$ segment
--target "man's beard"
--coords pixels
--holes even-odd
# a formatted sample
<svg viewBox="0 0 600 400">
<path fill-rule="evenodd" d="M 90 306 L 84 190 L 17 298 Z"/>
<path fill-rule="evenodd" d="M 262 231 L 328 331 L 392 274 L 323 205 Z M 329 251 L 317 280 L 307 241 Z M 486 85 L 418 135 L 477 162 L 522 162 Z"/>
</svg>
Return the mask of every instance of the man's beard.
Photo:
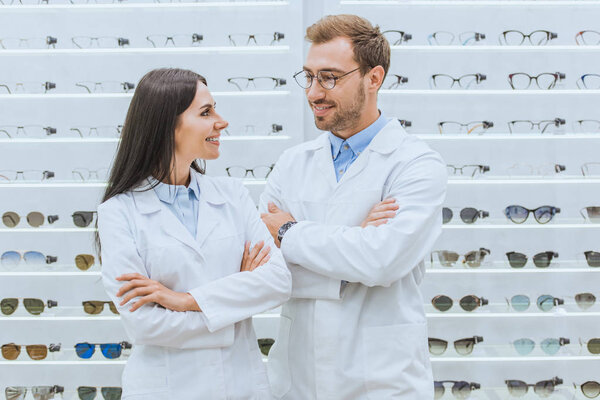
<svg viewBox="0 0 600 400">
<path fill-rule="evenodd" d="M 319 130 L 335 132 L 346 130 L 357 125 L 366 101 L 366 96 L 364 88 L 361 84 L 358 92 L 353 102 L 344 109 L 337 109 L 327 122 L 323 117 L 315 117 L 315 122 L 316 126 Z M 312 103 L 316 105 L 317 103 Z"/>
</svg>

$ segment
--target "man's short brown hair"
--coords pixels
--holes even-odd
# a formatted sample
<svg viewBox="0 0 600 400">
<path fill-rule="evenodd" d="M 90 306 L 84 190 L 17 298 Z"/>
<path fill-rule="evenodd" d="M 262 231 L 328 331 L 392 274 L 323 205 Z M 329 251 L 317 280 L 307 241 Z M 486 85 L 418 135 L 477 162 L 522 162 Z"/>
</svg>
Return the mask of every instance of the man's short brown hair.
<svg viewBox="0 0 600 400">
<path fill-rule="evenodd" d="M 361 74 L 363 75 L 376 66 L 382 65 L 386 76 L 390 65 L 390 47 L 389 43 L 380 30 L 378 25 L 374 27 L 369 21 L 356 15 L 346 14 L 339 15 L 327 15 L 306 29 L 306 39 L 310 42 L 316 44 L 320 44 L 328 42 L 339 37 L 345 37 L 349 38 L 353 45 L 354 60 L 359 64 Z"/>
</svg>

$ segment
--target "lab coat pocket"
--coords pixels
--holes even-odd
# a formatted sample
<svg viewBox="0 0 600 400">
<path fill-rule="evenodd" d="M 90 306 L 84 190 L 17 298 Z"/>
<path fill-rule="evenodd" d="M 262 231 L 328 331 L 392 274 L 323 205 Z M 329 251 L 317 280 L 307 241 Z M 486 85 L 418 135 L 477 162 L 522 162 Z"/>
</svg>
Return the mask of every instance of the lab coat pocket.
<svg viewBox="0 0 600 400">
<path fill-rule="evenodd" d="M 429 365 L 427 345 L 427 327 L 425 323 L 419 324 L 402 324 L 386 326 L 368 327 L 363 330 L 363 346 L 365 361 L 365 382 L 369 399 L 401 399 L 420 400 L 428 398 L 433 385 Z"/>
<path fill-rule="evenodd" d="M 166 358 L 165 349 L 160 346 L 137 346 L 133 351 L 127 363 L 123 372 L 122 379 L 123 393 L 128 396 L 132 395 L 158 393 L 163 392 L 168 390 L 168 371 L 166 363 Z"/>
<path fill-rule="evenodd" d="M 274 344 L 270 350 L 267 367 L 269 380 L 272 393 L 276 398 L 280 398 L 290 391 L 292 385 L 289 361 L 289 343 L 292 320 L 288 317 L 281 315 L 280 320 L 279 332 Z"/>
</svg>

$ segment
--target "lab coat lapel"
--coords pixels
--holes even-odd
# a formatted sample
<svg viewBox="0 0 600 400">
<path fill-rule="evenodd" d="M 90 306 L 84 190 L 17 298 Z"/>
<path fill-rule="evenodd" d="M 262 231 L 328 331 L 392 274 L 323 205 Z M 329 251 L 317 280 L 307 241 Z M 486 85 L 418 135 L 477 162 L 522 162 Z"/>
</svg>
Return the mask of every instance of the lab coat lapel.
<svg viewBox="0 0 600 400">
<path fill-rule="evenodd" d="M 200 199 L 198 213 L 198 220 L 196 241 L 200 249 L 218 225 L 218 216 L 220 211 L 221 205 L 225 203 L 225 199 L 218 189 L 213 183 L 203 175 L 197 173 L 197 178 L 200 189 Z"/>
<path fill-rule="evenodd" d="M 327 135 L 328 134 L 322 134 L 316 142 L 315 149 L 315 157 L 317 166 L 321 172 L 323 178 L 326 182 L 331 190 L 337 183 L 332 156 L 331 148 L 331 144 Z"/>
</svg>

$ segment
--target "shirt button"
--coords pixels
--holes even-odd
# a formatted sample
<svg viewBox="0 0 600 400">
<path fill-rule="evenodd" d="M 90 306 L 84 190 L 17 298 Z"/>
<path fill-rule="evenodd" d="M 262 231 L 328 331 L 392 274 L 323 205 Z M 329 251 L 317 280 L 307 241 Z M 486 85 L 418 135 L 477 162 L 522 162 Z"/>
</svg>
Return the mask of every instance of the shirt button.
<svg viewBox="0 0 600 400">
<path fill-rule="evenodd" d="M 344 145 L 344 150 L 348 150 L 349 148 L 349 146 L 348 145 Z"/>
<path fill-rule="evenodd" d="M 344 172 L 344 170 L 340 169 L 339 172 L 341 174 L 345 173 Z"/>
</svg>

